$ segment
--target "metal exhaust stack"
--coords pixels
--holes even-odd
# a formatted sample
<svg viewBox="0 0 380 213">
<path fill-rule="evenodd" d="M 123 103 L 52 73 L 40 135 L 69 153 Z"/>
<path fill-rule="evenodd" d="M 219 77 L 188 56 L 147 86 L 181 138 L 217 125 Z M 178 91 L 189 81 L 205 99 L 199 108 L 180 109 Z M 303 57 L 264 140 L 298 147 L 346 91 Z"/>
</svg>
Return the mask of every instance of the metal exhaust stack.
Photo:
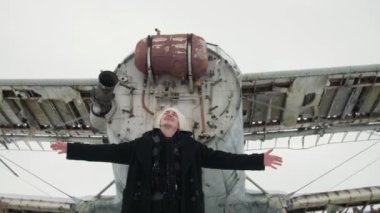
<svg viewBox="0 0 380 213">
<path fill-rule="evenodd" d="M 102 71 L 99 75 L 98 79 L 98 83 L 97 87 L 93 89 L 92 94 L 93 105 L 92 106 L 92 112 L 96 115 L 102 117 L 109 112 L 112 106 L 112 101 L 114 97 L 114 93 L 113 93 L 115 86 L 118 82 L 118 78 L 116 74 L 114 72 L 110 71 Z"/>
</svg>

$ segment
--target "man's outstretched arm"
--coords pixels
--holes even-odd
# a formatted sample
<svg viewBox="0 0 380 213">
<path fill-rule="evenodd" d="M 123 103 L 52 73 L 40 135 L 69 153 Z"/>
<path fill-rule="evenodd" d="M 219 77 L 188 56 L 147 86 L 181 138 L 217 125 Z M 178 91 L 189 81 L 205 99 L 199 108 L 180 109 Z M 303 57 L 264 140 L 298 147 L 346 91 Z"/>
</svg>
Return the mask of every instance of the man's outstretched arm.
<svg viewBox="0 0 380 213">
<path fill-rule="evenodd" d="M 51 144 L 51 148 L 59 154 L 67 153 L 67 159 L 80 160 L 92 161 L 103 162 L 110 162 L 115 163 L 128 164 L 132 154 L 133 150 L 134 142 L 130 142 L 118 144 L 110 144 L 94 145 L 78 143 L 67 143 L 62 141 L 58 141 Z"/>
<path fill-rule="evenodd" d="M 274 150 L 272 149 L 262 154 L 238 154 L 230 153 L 212 149 L 202 144 L 201 149 L 202 167 L 209 168 L 221 169 L 242 170 L 264 170 L 266 165 L 267 166 L 277 169 L 277 167 L 282 165 L 282 158 L 278 156 L 269 154 Z"/>
</svg>

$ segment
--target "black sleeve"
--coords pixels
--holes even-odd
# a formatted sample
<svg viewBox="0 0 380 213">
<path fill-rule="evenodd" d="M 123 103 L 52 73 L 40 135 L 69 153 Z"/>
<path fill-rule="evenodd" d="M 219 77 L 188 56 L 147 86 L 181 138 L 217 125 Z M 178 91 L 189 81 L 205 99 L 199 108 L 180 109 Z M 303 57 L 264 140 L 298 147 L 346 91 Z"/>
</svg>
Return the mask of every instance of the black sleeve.
<svg viewBox="0 0 380 213">
<path fill-rule="evenodd" d="M 100 162 L 108 162 L 124 164 L 129 164 L 131 156 L 134 151 L 135 141 L 127 142 L 117 144 L 106 144 L 96 145 L 77 143 L 68 143 L 67 150 L 67 159 L 78 160 L 95 161 Z"/>
<path fill-rule="evenodd" d="M 201 161 L 202 167 L 208 168 L 232 170 L 265 170 L 264 161 L 264 154 L 249 154 L 251 155 L 243 154 L 237 154 L 220 151 L 209 148 L 205 145 L 199 144 L 201 152 Z"/>
</svg>

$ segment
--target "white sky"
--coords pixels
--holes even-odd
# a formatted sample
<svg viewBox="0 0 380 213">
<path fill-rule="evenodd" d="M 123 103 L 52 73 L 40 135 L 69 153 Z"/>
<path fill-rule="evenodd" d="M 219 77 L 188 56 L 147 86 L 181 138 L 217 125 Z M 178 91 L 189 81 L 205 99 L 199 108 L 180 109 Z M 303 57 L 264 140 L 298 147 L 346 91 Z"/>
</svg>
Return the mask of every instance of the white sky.
<svg viewBox="0 0 380 213">
<path fill-rule="evenodd" d="M 22 1 L 18 0 L 0 0 L 0 67 L 1 79 L 41 78 L 97 78 L 99 70 L 113 70 L 128 55 L 133 52 L 136 42 L 149 34 L 154 34 L 154 28 L 160 28 L 163 34 L 176 33 L 194 33 L 203 37 L 209 42 L 218 44 L 234 58 L 243 73 L 339 66 L 371 64 L 380 64 L 380 0 L 287 0 L 277 1 L 271 0 L 229 1 L 223 0 L 213 1 L 144 1 L 90 0 L 86 1 L 72 0 L 61 1 L 51 0 Z M 371 144 L 367 142 L 351 144 L 326 146 L 303 151 L 277 150 L 273 153 L 284 156 L 284 166 L 278 170 L 249 173 L 253 178 L 267 190 L 291 192 L 295 190 Z M 96 194 L 113 179 L 112 171 L 109 164 L 68 161 L 54 153 L 0 151 L 4 155 L 31 170 L 71 195 L 79 196 Z M 380 150 L 380 145 L 376 145 L 370 150 L 301 192 L 324 191 L 377 158 Z M 0 163 L 0 193 L 10 193 L 44 195 L 38 191 L 14 177 Z M 380 185 L 380 160 L 335 189 Z M 16 171 L 25 179 L 54 196 L 63 196 L 44 184 L 38 183 L 30 176 L 13 166 Z"/>
</svg>

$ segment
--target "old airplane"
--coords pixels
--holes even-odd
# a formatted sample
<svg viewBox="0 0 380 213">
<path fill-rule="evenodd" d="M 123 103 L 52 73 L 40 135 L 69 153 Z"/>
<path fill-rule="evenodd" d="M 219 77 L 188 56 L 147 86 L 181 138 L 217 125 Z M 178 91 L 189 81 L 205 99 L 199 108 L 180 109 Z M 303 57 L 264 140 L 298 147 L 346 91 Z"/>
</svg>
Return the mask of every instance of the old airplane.
<svg viewBox="0 0 380 213">
<path fill-rule="evenodd" d="M 202 38 L 191 34 L 178 34 L 176 35 L 156 35 L 147 37 L 139 42 L 134 53 L 125 58 L 114 71 L 104 71 L 100 73 L 98 80 L 89 79 L 67 80 L 12 80 L 0 81 L 0 122 L 2 134 L 0 140 L 2 150 L 21 150 L 19 143 L 26 143 L 26 149 L 48 150 L 46 144 L 58 139 L 88 143 L 118 143 L 122 140 L 132 140 L 153 127 L 154 116 L 166 106 L 175 106 L 184 113 L 188 122 L 188 130 L 193 132 L 193 137 L 199 141 L 214 149 L 242 154 L 252 141 L 256 141 L 259 148 L 270 139 L 287 138 L 287 148 L 291 148 L 293 137 L 302 137 L 297 143 L 301 149 L 310 146 L 303 138 L 308 135 L 316 135 L 316 139 L 311 146 L 318 146 L 320 136 L 354 132 L 359 135 L 364 131 L 370 131 L 368 139 L 376 135 L 379 129 L 380 107 L 380 81 L 379 77 L 380 65 L 372 65 L 247 74 L 242 74 L 233 59 L 217 45 L 205 42 Z M 270 194 L 257 185 L 260 191 L 255 193 L 247 192 L 245 187 L 246 175 L 241 171 L 203 169 L 203 188 L 205 196 L 206 213 L 237 212 L 297 212 L 325 210 L 332 212 L 349 208 L 356 209 L 380 204 L 380 186 L 303 195 L 291 194 Z M 60 200 L 35 199 L 26 197 L 0 196 L 1 206 L 13 212 L 29 211 L 34 212 L 113 212 L 120 210 L 122 191 L 125 185 L 127 166 L 114 164 L 113 168 L 117 193 L 112 197 L 95 196 L 92 200 L 79 201 L 74 199 Z M 112 110 L 102 117 L 93 116 L 91 99 L 95 96 L 107 102 Z"/>
</svg>

